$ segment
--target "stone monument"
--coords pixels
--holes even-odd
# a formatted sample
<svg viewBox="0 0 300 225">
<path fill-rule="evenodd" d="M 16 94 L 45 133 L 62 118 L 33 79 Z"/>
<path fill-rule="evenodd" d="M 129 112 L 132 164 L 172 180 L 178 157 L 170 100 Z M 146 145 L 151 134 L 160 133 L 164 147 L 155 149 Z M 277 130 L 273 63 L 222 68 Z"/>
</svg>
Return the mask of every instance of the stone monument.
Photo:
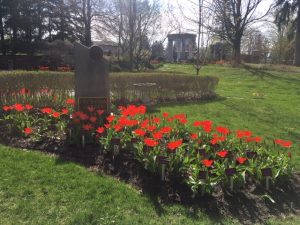
<svg viewBox="0 0 300 225">
<path fill-rule="evenodd" d="M 102 109 L 109 113 L 110 108 L 109 89 L 108 79 L 109 71 L 109 64 L 107 60 L 103 57 L 103 51 L 101 47 L 97 46 L 93 46 L 89 48 L 80 44 L 81 43 L 74 43 L 75 67 L 75 99 L 76 101 L 75 106 L 76 110 L 81 111 L 86 111 L 89 107 L 93 107 L 96 109 Z"/>
</svg>

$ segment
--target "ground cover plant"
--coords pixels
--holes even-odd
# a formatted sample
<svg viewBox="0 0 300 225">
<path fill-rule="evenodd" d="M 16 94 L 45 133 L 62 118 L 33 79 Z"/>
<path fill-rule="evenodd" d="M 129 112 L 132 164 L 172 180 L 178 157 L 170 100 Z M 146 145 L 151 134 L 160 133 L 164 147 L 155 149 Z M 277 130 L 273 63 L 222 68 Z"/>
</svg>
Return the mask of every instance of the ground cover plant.
<svg viewBox="0 0 300 225">
<path fill-rule="evenodd" d="M 86 141 L 99 141 L 103 147 L 102 155 L 111 157 L 112 164 L 117 164 L 120 159 L 132 149 L 134 153 L 131 157 L 140 164 L 143 170 L 149 171 L 148 177 L 152 174 L 158 174 L 156 182 L 160 182 L 164 160 L 168 163 L 165 167 L 166 180 L 158 185 L 170 184 L 169 180 L 183 181 L 198 193 L 197 200 L 201 202 L 201 198 L 202 186 L 205 186 L 204 192 L 210 193 L 213 186 L 218 192 L 223 190 L 217 188 L 213 179 L 224 188 L 223 191 L 230 191 L 230 176 L 225 174 L 225 166 L 237 168 L 233 177 L 234 189 L 234 195 L 239 196 L 239 189 L 252 182 L 262 187 L 265 192 L 265 178 L 261 177 L 261 168 L 270 166 L 260 164 L 259 160 L 266 159 L 268 155 L 272 164 L 273 179 L 280 177 L 290 170 L 290 166 L 297 163 L 297 140 L 283 129 L 283 140 L 277 140 L 282 135 L 276 134 L 273 129 L 265 133 L 259 129 L 265 126 L 257 123 L 253 130 L 249 124 L 254 121 L 240 123 L 238 118 L 232 119 L 232 124 L 227 121 L 229 117 L 219 103 L 225 102 L 233 104 L 240 104 L 245 101 L 246 106 L 242 105 L 240 110 L 249 110 L 247 104 L 255 109 L 260 108 L 261 104 L 254 106 L 247 98 L 249 91 L 245 94 L 242 90 L 240 96 L 245 98 L 241 102 L 234 99 L 201 103 L 185 103 L 178 106 L 170 104 L 159 106 L 162 111 L 151 115 L 145 115 L 143 107 L 120 108 L 121 112 L 109 117 L 105 120 L 99 116 L 104 114 L 96 109 L 89 109 L 88 121 L 82 113 L 72 112 L 72 100 L 61 100 L 60 107 L 38 107 L 25 103 L 8 105 L 4 115 L 23 115 L 16 120 L 31 121 L 27 116 L 36 118 L 41 117 L 47 122 L 36 122 L 35 118 L 27 125 L 19 128 L 17 125 L 5 126 L 5 130 L 0 130 L 3 135 L 10 129 L 19 131 L 19 139 L 37 142 L 35 135 L 41 133 L 39 141 L 46 142 L 54 135 L 56 141 L 67 138 L 69 129 L 65 129 L 70 120 L 69 114 L 73 114 L 72 121 L 79 118 L 78 128 L 85 132 Z M 214 67 L 210 74 L 219 69 L 221 74 L 232 73 L 224 83 L 224 89 L 218 90 L 224 97 L 228 92 L 233 93 L 233 81 L 236 76 L 235 72 L 246 73 L 246 80 L 251 81 L 253 77 L 240 69 Z M 59 135 L 59 127 L 54 127 L 58 120 L 65 124 L 61 130 L 63 135 Z M 248 151 L 242 149 L 250 149 L 257 153 L 257 157 L 251 158 Z M 212 111 L 212 114 L 216 113 L 213 109 L 225 112 L 216 116 L 209 115 L 208 110 Z M 266 98 L 257 98 L 261 100 L 266 99 L 269 107 L 275 103 Z M 287 95 L 281 96 L 285 98 L 293 92 L 293 83 Z M 146 127 L 140 127 L 147 118 L 149 122 Z M 189 163 L 182 163 L 181 155 L 185 157 Z M 250 116 L 246 113 L 240 115 L 245 120 Z M 47 130 L 40 129 L 40 123 L 45 124 Z M 83 137 L 79 136 L 77 145 L 81 145 Z M 130 110 L 139 112 L 132 118 Z M 277 202 L 276 195 L 270 191 L 270 195 Z M 293 74 L 288 74 L 287 78 L 298 78 Z M 280 180 L 271 187 L 280 187 Z M 207 149 L 203 157 L 203 150 L 196 152 L 203 147 Z M 286 119 L 288 125 L 296 121 Z M 273 122 L 273 127 L 278 130 L 278 124 Z M 234 113 L 235 110 L 228 107 L 229 113 Z M 253 169 L 257 170 L 252 175 L 248 171 Z M 237 132 L 239 128 L 246 128 L 243 132 Z M 251 160 L 256 161 L 257 164 L 251 166 Z M 249 130 L 254 131 L 249 139 Z M 12 119 L 8 118 L 5 122 L 11 123 Z M 283 165 L 283 169 L 278 174 L 278 170 Z M 240 149 L 231 148 L 240 145 Z M 277 157 L 284 157 L 280 162 Z M 220 174 L 215 177 L 214 171 Z M 169 65 L 162 70 L 174 66 Z M 162 164 L 157 163 L 159 157 Z M 192 196 L 193 192 L 185 192 Z M 96 121 L 91 117 L 97 116 Z M 74 138 L 77 133 L 73 130 Z M 126 117 L 122 114 L 130 113 Z M 164 136 L 160 139 L 153 139 L 158 137 Z M 160 156 L 167 156 L 168 160 Z M 204 108 L 211 105 L 210 109 Z M 218 142 L 213 144 L 213 139 Z M 292 141 L 286 141 L 291 137 Z M 203 179 L 205 173 L 207 179 Z M 176 224 L 180 221 L 174 220 Z M 257 78 L 252 80 L 257 82 Z M 260 84 L 266 82 L 262 80 Z M 256 96 L 251 94 L 251 98 Z M 213 119 L 213 123 L 208 121 Z M 225 128 L 229 129 L 229 134 Z M 197 135 L 197 140 L 193 138 Z M 278 168 L 278 163 L 282 163 Z M 175 175 L 179 175 L 179 180 Z M 190 182 L 190 178 L 195 179 Z M 196 159 L 197 163 L 193 163 Z"/>
</svg>

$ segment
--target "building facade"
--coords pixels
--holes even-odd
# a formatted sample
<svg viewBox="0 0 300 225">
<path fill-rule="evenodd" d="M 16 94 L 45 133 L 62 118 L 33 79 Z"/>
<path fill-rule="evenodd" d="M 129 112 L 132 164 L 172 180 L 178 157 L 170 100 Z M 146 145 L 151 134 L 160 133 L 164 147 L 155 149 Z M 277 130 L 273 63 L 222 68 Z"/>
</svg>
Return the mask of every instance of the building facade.
<svg viewBox="0 0 300 225">
<path fill-rule="evenodd" d="M 167 54 L 166 59 L 167 57 L 167 61 L 174 62 L 178 62 L 190 60 L 194 58 L 194 53 L 196 49 L 196 36 L 195 34 L 185 33 L 179 33 L 177 34 L 170 34 L 166 37 L 168 37 Z"/>
<path fill-rule="evenodd" d="M 111 41 L 93 41 L 93 45 L 96 45 L 101 47 L 102 48 L 105 55 L 114 56 L 116 57 L 118 54 L 119 48 L 118 43 Z"/>
</svg>

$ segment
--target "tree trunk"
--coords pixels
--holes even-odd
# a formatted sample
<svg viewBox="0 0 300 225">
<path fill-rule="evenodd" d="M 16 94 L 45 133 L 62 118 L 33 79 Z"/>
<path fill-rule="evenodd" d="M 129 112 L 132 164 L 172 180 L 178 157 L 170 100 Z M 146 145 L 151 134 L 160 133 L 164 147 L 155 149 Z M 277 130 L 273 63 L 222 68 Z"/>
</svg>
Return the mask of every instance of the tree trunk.
<svg viewBox="0 0 300 225">
<path fill-rule="evenodd" d="M 233 44 L 233 61 L 235 65 L 237 65 L 241 64 L 241 38 L 237 38 Z"/>
<path fill-rule="evenodd" d="M 197 49 L 197 60 L 196 71 L 196 75 L 199 75 L 200 69 L 200 47 L 201 31 L 202 15 L 201 10 L 202 12 L 201 4 L 201 0 L 199 0 L 198 4 L 199 8 L 199 15 L 198 28 L 198 32 Z"/>
<path fill-rule="evenodd" d="M 135 34 L 136 16 L 136 0 L 130 0 L 129 21 L 129 33 L 130 31 L 129 40 L 129 56 L 130 70 L 132 71 L 134 68 L 134 48 Z"/>
<path fill-rule="evenodd" d="M 6 55 L 6 49 L 4 35 L 3 19 L 2 9 L 0 9 L 0 35 L 1 47 L 1 51 L 3 55 Z"/>
<path fill-rule="evenodd" d="M 295 46 L 295 56 L 294 65 L 296 66 L 300 66 L 300 0 L 298 0 L 298 4 L 297 21 L 296 35 Z"/>
<path fill-rule="evenodd" d="M 91 46 L 92 42 L 91 37 L 91 22 L 92 16 L 91 1 L 89 0 L 87 0 L 86 10 L 86 14 L 85 29 L 85 39 L 86 43 L 84 43 L 88 46 Z"/>
</svg>

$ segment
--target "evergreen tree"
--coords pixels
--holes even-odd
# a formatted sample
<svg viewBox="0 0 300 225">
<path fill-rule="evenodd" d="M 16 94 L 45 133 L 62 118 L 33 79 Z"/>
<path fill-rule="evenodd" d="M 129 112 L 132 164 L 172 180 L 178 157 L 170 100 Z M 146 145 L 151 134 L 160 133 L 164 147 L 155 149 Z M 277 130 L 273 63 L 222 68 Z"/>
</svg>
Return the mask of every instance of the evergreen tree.
<svg viewBox="0 0 300 225">
<path fill-rule="evenodd" d="M 283 27 L 287 27 L 289 23 L 292 23 L 292 27 L 295 27 L 294 32 L 291 32 L 291 36 L 294 37 L 295 41 L 295 54 L 294 63 L 296 66 L 300 66 L 300 0 L 276 0 L 276 5 L 277 9 L 275 19 L 275 23 L 277 24 L 279 32 L 280 31 L 282 31 Z"/>
</svg>

